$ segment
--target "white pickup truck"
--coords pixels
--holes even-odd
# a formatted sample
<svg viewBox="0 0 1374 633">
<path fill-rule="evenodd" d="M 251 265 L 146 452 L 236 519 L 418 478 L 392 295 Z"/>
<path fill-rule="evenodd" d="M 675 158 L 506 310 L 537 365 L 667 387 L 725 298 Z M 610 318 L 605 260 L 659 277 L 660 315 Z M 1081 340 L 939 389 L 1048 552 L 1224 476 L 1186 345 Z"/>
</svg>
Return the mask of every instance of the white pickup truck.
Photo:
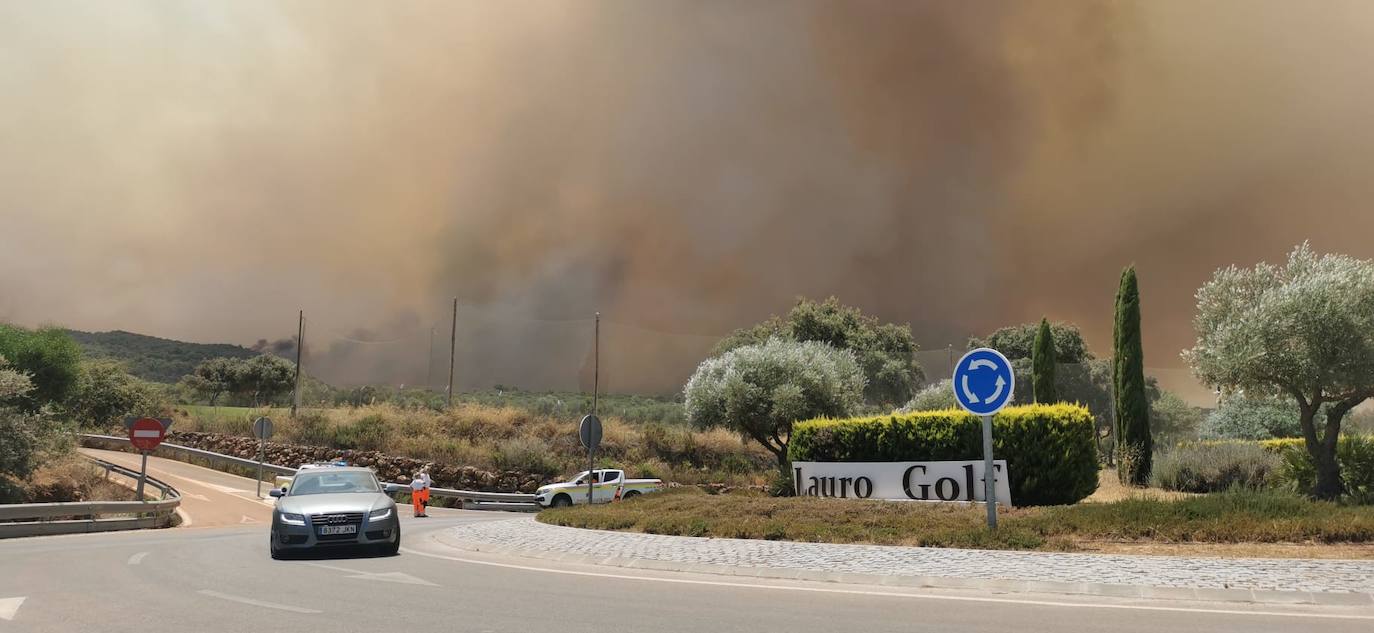
<svg viewBox="0 0 1374 633">
<path fill-rule="evenodd" d="M 624 471 L 615 469 L 592 470 L 593 503 L 605 503 L 658 491 L 662 485 L 661 479 L 626 479 Z M 535 500 L 542 507 L 562 507 L 586 503 L 588 483 L 587 478 L 589 472 L 583 471 L 575 476 L 572 481 L 552 484 L 541 487 L 536 491 Z"/>
</svg>

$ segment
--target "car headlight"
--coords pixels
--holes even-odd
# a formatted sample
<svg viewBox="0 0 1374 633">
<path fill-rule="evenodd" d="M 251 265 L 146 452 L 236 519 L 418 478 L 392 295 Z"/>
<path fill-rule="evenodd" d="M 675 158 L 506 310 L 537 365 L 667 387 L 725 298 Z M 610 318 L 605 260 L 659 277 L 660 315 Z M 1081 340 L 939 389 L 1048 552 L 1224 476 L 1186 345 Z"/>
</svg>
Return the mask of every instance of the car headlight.
<svg viewBox="0 0 1374 633">
<path fill-rule="evenodd" d="M 389 518 L 391 515 L 392 509 L 389 507 L 371 511 L 369 514 L 369 520 L 374 521 Z"/>
<path fill-rule="evenodd" d="M 280 514 L 280 519 L 283 524 L 291 525 L 304 526 L 305 524 L 305 518 L 302 514 L 288 513 L 284 512 Z"/>
</svg>

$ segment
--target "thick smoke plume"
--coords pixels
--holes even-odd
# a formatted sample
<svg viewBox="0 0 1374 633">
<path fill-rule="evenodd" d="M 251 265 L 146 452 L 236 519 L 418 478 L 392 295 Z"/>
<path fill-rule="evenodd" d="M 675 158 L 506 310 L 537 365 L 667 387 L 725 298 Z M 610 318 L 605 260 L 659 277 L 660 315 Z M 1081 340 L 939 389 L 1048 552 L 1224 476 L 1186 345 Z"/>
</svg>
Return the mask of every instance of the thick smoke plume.
<svg viewBox="0 0 1374 633">
<path fill-rule="evenodd" d="M 603 312 L 603 387 L 671 392 L 718 335 L 787 308 L 796 296 L 837 296 L 889 321 L 909 321 L 924 346 L 940 349 L 1001 325 L 1047 317 L 1080 323 L 1099 353 L 1107 352 L 1115 280 L 1124 264 L 1140 270 L 1148 365 L 1176 368 L 1178 350 L 1189 343 L 1193 291 L 1217 266 L 1278 258 L 1297 241 L 1369 258 L 1374 155 L 1374 83 L 1364 80 L 1374 9 L 1359 1 L 1081 2 L 639 2 L 432 3 L 232 2 L 8 3 L 0 11 L 0 319 L 125 329 L 193 340 L 248 342 L 294 336 L 296 309 L 307 312 L 306 350 L 317 375 L 342 382 L 440 383 L 447 378 L 448 300 L 460 298 L 459 383 L 575 387 L 588 381 L 592 312 Z"/>
</svg>

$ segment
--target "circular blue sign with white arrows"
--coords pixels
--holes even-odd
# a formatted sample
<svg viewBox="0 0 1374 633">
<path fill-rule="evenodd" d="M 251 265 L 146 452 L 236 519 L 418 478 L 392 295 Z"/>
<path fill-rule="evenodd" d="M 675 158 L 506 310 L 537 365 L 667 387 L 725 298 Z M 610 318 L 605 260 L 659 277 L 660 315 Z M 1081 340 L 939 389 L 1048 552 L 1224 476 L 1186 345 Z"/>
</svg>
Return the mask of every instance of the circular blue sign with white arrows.
<svg viewBox="0 0 1374 633">
<path fill-rule="evenodd" d="M 991 348 L 977 348 L 966 353 L 955 366 L 952 386 L 956 400 L 966 410 L 980 416 L 992 415 L 1007 405 L 1011 400 L 1014 392 L 1015 378 L 1010 361 L 1001 353 Z"/>
</svg>

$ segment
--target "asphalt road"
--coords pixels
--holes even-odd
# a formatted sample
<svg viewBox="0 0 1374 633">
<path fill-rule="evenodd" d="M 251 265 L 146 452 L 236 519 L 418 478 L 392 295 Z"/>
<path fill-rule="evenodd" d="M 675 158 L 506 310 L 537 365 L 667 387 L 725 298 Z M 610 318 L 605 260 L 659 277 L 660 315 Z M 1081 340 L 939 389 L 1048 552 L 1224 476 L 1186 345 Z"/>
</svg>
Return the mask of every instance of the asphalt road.
<svg viewBox="0 0 1374 633">
<path fill-rule="evenodd" d="M 194 631 L 204 633 L 264 631 L 549 632 L 861 632 L 866 633 L 924 631 L 961 632 L 1169 631 L 1244 632 L 1374 631 L 1374 611 L 1356 608 L 1156 602 L 968 591 L 935 591 L 648 572 L 485 555 L 451 550 L 427 537 L 449 525 L 505 518 L 502 514 L 434 509 L 432 519 L 413 519 L 403 510 L 403 552 L 396 557 L 353 554 L 275 562 L 267 556 L 267 523 L 209 526 L 207 507 L 240 503 L 209 495 L 238 496 L 227 489 L 250 490 L 253 482 L 186 465 L 166 466 L 166 473 L 225 488 L 203 487 L 202 509 L 191 507 L 192 527 L 152 531 L 0 540 L 0 631 Z M 215 514 L 222 523 L 251 507 L 236 505 L 231 512 Z"/>
<path fill-rule="evenodd" d="M 184 527 L 197 528 L 260 524 L 266 526 L 271 518 L 272 498 L 257 499 L 258 488 L 254 480 L 233 475 L 173 460 L 149 456 L 148 461 L 148 474 L 173 486 L 182 494 L 181 512 Z M 80 452 L 138 471 L 141 457 L 133 453 L 82 448 Z M 263 483 L 262 494 L 267 495 L 268 485 Z"/>
</svg>

